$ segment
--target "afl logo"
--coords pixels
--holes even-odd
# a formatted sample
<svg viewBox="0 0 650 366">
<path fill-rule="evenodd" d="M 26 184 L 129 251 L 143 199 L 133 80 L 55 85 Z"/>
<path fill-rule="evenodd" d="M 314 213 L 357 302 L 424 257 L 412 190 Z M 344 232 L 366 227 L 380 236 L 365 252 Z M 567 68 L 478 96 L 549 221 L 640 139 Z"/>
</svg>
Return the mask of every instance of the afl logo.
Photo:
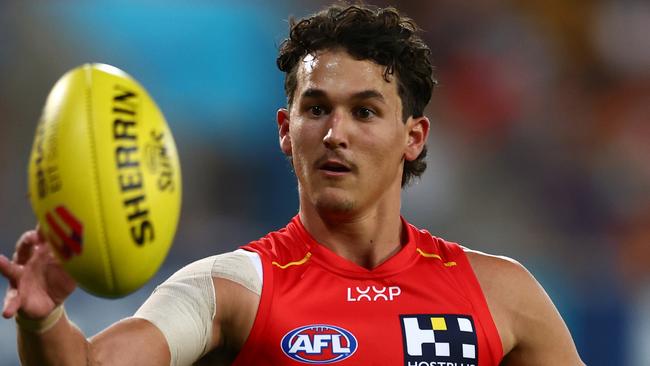
<svg viewBox="0 0 650 366">
<path fill-rule="evenodd" d="M 331 364 L 345 359 L 353 355 L 357 348 L 358 344 L 356 339 L 353 334 L 346 330 L 336 326 L 320 324 L 310 325 L 297 328 L 289 332 L 282 338 L 281 345 L 283 351 L 288 357 L 301 362 L 311 364 Z"/>
</svg>

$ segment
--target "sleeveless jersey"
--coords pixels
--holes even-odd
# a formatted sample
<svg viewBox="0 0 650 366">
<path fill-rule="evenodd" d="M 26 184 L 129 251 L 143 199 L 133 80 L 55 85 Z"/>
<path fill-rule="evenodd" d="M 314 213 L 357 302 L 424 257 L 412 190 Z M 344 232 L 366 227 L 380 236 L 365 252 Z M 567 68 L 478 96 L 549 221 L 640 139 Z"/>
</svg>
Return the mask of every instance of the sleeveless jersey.
<svg viewBox="0 0 650 366">
<path fill-rule="evenodd" d="M 426 231 L 420 230 L 401 219 L 409 239 L 399 252 L 374 269 L 368 270 L 339 256 L 314 240 L 296 215 L 287 226 L 243 247 L 260 255 L 263 268 L 263 284 L 259 307 L 251 332 L 233 365 L 239 366 L 296 365 L 315 364 L 404 366 L 497 366 L 502 358 L 502 345 L 482 291 L 465 254 L 459 245 L 434 237 Z"/>
</svg>

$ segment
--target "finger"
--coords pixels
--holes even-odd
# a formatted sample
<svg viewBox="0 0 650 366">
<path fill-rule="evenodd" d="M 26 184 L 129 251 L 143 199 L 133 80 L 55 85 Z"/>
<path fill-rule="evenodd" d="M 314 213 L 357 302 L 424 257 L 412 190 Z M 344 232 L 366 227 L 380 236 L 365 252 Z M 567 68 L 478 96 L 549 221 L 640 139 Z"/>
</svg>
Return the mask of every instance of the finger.
<svg viewBox="0 0 650 366">
<path fill-rule="evenodd" d="M 39 240 L 37 232 L 35 230 L 31 230 L 24 233 L 18 241 L 16 245 L 16 250 L 13 258 L 16 263 L 21 264 L 25 264 L 31 256 L 33 249 L 34 245 L 38 244 Z"/>
<path fill-rule="evenodd" d="M 15 286 L 22 272 L 22 266 L 16 264 L 11 262 L 8 258 L 3 255 L 0 255 L 0 273 L 10 281 L 11 286 Z"/>
<path fill-rule="evenodd" d="M 20 307 L 21 303 L 20 298 L 18 295 L 18 290 L 15 288 L 8 288 L 7 291 L 4 302 L 2 316 L 5 318 L 10 318 L 14 316 Z"/>
<path fill-rule="evenodd" d="M 36 230 L 28 230 L 24 232 L 23 233 L 17 241 L 15 246 L 16 250 L 21 246 L 23 242 L 28 242 L 37 240 L 37 234 Z"/>
<path fill-rule="evenodd" d="M 48 245 L 44 243 L 40 244 L 34 245 L 32 250 L 31 257 L 28 259 L 32 262 L 29 263 L 47 263 L 53 259 L 53 255 Z"/>
<path fill-rule="evenodd" d="M 39 241 L 46 241 L 46 237 L 44 232 L 40 225 L 41 224 L 37 222 L 35 230 Z"/>
</svg>

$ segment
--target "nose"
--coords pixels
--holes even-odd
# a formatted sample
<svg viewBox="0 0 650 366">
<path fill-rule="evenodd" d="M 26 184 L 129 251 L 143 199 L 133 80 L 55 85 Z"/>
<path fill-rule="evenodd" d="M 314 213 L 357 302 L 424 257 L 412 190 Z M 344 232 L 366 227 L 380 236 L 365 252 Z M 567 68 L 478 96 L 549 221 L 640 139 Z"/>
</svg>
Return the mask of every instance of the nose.
<svg viewBox="0 0 650 366">
<path fill-rule="evenodd" d="M 323 140 L 324 145 L 329 149 L 346 148 L 348 147 L 347 133 L 346 129 L 348 124 L 345 118 L 342 114 L 337 112 L 333 112 L 329 119 L 329 124 L 327 132 L 324 137 Z"/>
</svg>

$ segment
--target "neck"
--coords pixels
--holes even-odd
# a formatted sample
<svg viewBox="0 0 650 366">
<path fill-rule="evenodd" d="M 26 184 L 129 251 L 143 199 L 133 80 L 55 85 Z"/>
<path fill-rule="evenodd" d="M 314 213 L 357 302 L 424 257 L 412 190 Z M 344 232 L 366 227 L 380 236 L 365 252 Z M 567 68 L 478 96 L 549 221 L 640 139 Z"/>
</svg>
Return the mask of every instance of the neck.
<svg viewBox="0 0 650 366">
<path fill-rule="evenodd" d="M 402 227 L 399 200 L 395 207 L 376 207 L 373 211 L 355 214 L 335 215 L 325 212 L 319 212 L 311 205 L 305 205 L 301 202 L 299 216 L 307 231 L 320 243 L 339 255 L 367 269 L 375 268 L 400 250 L 402 246 L 406 241 L 407 236 Z"/>
</svg>

